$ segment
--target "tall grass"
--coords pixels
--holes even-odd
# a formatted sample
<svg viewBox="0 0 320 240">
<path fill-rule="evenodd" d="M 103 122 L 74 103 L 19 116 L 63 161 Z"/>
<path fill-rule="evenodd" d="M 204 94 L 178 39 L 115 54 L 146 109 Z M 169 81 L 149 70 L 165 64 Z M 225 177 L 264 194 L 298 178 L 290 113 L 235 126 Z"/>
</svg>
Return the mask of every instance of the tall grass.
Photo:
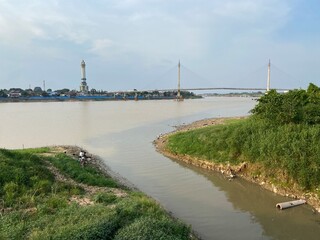
<svg viewBox="0 0 320 240">
<path fill-rule="evenodd" d="M 195 157 L 199 157 L 211 161 L 222 162 L 229 161 L 236 164 L 242 161 L 257 162 L 264 164 L 268 169 L 283 169 L 297 182 L 306 189 L 313 189 L 319 187 L 320 183 L 320 147 L 319 142 L 320 136 L 320 125 L 293 124 L 279 125 L 275 125 L 263 120 L 252 118 L 226 125 L 219 125 L 176 134 L 169 138 L 168 149 L 174 153 L 183 154 L 187 154 Z"/>
</svg>

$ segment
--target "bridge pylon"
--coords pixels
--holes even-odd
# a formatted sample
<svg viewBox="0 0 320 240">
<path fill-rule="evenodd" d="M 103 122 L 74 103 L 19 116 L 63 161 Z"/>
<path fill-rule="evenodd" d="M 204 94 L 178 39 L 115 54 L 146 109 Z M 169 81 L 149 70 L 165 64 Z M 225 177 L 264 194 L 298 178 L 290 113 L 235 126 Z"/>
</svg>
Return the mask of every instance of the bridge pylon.
<svg viewBox="0 0 320 240">
<path fill-rule="evenodd" d="M 180 66 L 180 61 L 179 59 L 178 68 L 178 79 L 177 94 L 177 101 L 183 101 L 183 97 L 181 95 L 180 80 L 180 72 L 181 64 Z"/>
<path fill-rule="evenodd" d="M 269 92 L 270 90 L 270 81 L 271 75 L 270 77 L 271 73 L 271 63 L 269 58 L 268 69 L 267 85 L 266 92 Z"/>
</svg>

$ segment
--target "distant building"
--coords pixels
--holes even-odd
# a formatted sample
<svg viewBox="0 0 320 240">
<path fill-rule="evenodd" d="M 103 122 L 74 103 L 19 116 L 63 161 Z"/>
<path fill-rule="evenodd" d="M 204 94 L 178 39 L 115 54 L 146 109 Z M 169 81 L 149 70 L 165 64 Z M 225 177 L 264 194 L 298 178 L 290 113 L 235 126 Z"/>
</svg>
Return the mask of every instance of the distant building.
<svg viewBox="0 0 320 240">
<path fill-rule="evenodd" d="M 82 75 L 80 87 L 80 92 L 84 93 L 88 93 L 89 89 L 89 88 L 86 82 L 86 73 L 85 69 L 86 65 L 84 61 L 85 60 L 82 60 L 81 65 L 81 77 Z"/>
<path fill-rule="evenodd" d="M 21 97 L 21 91 L 17 90 L 11 90 L 8 95 L 8 97 L 14 98 L 18 98 Z"/>
</svg>

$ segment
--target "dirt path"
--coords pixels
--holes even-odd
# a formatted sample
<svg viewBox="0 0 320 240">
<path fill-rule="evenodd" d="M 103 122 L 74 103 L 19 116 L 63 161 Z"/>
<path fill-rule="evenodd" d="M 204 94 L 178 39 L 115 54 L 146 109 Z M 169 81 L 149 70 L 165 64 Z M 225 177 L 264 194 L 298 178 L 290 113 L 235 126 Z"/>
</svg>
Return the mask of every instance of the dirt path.
<svg viewBox="0 0 320 240">
<path fill-rule="evenodd" d="M 57 168 L 53 166 L 53 164 L 46 160 L 47 167 L 54 176 L 56 181 L 67 183 L 71 185 L 80 187 L 84 190 L 86 194 L 82 197 L 74 196 L 69 199 L 72 202 L 76 202 L 81 205 L 91 205 L 95 203 L 91 200 L 91 196 L 99 192 L 111 193 L 118 197 L 126 197 L 127 193 L 125 190 L 118 188 L 101 187 L 93 186 L 77 182 L 69 177 L 61 173 Z M 58 153 L 64 153 L 71 157 L 76 161 L 78 161 L 78 156 L 81 149 L 77 147 L 73 146 L 57 146 L 50 148 L 50 152 L 44 154 L 42 155 L 49 156 L 53 156 Z M 90 163 L 101 169 L 105 167 L 99 164 L 100 160 L 96 157 L 90 154 L 87 155 L 91 157 Z M 104 169 L 104 173 L 108 176 L 106 169 Z"/>
</svg>

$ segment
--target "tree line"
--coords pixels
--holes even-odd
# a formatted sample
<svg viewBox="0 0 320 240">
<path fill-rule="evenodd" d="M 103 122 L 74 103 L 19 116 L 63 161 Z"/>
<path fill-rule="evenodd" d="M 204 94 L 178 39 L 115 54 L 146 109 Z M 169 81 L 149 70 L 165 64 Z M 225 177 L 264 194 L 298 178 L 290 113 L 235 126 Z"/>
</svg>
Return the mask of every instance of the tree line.
<svg viewBox="0 0 320 240">
<path fill-rule="evenodd" d="M 320 123 L 320 88 L 314 84 L 310 83 L 307 90 L 300 89 L 292 90 L 284 94 L 279 93 L 274 90 L 270 91 L 259 99 L 257 104 L 255 108 L 251 111 L 255 117 L 261 118 L 272 122 L 278 124 L 287 124 L 291 123 L 298 124 L 307 124 L 311 125 Z"/>
</svg>

